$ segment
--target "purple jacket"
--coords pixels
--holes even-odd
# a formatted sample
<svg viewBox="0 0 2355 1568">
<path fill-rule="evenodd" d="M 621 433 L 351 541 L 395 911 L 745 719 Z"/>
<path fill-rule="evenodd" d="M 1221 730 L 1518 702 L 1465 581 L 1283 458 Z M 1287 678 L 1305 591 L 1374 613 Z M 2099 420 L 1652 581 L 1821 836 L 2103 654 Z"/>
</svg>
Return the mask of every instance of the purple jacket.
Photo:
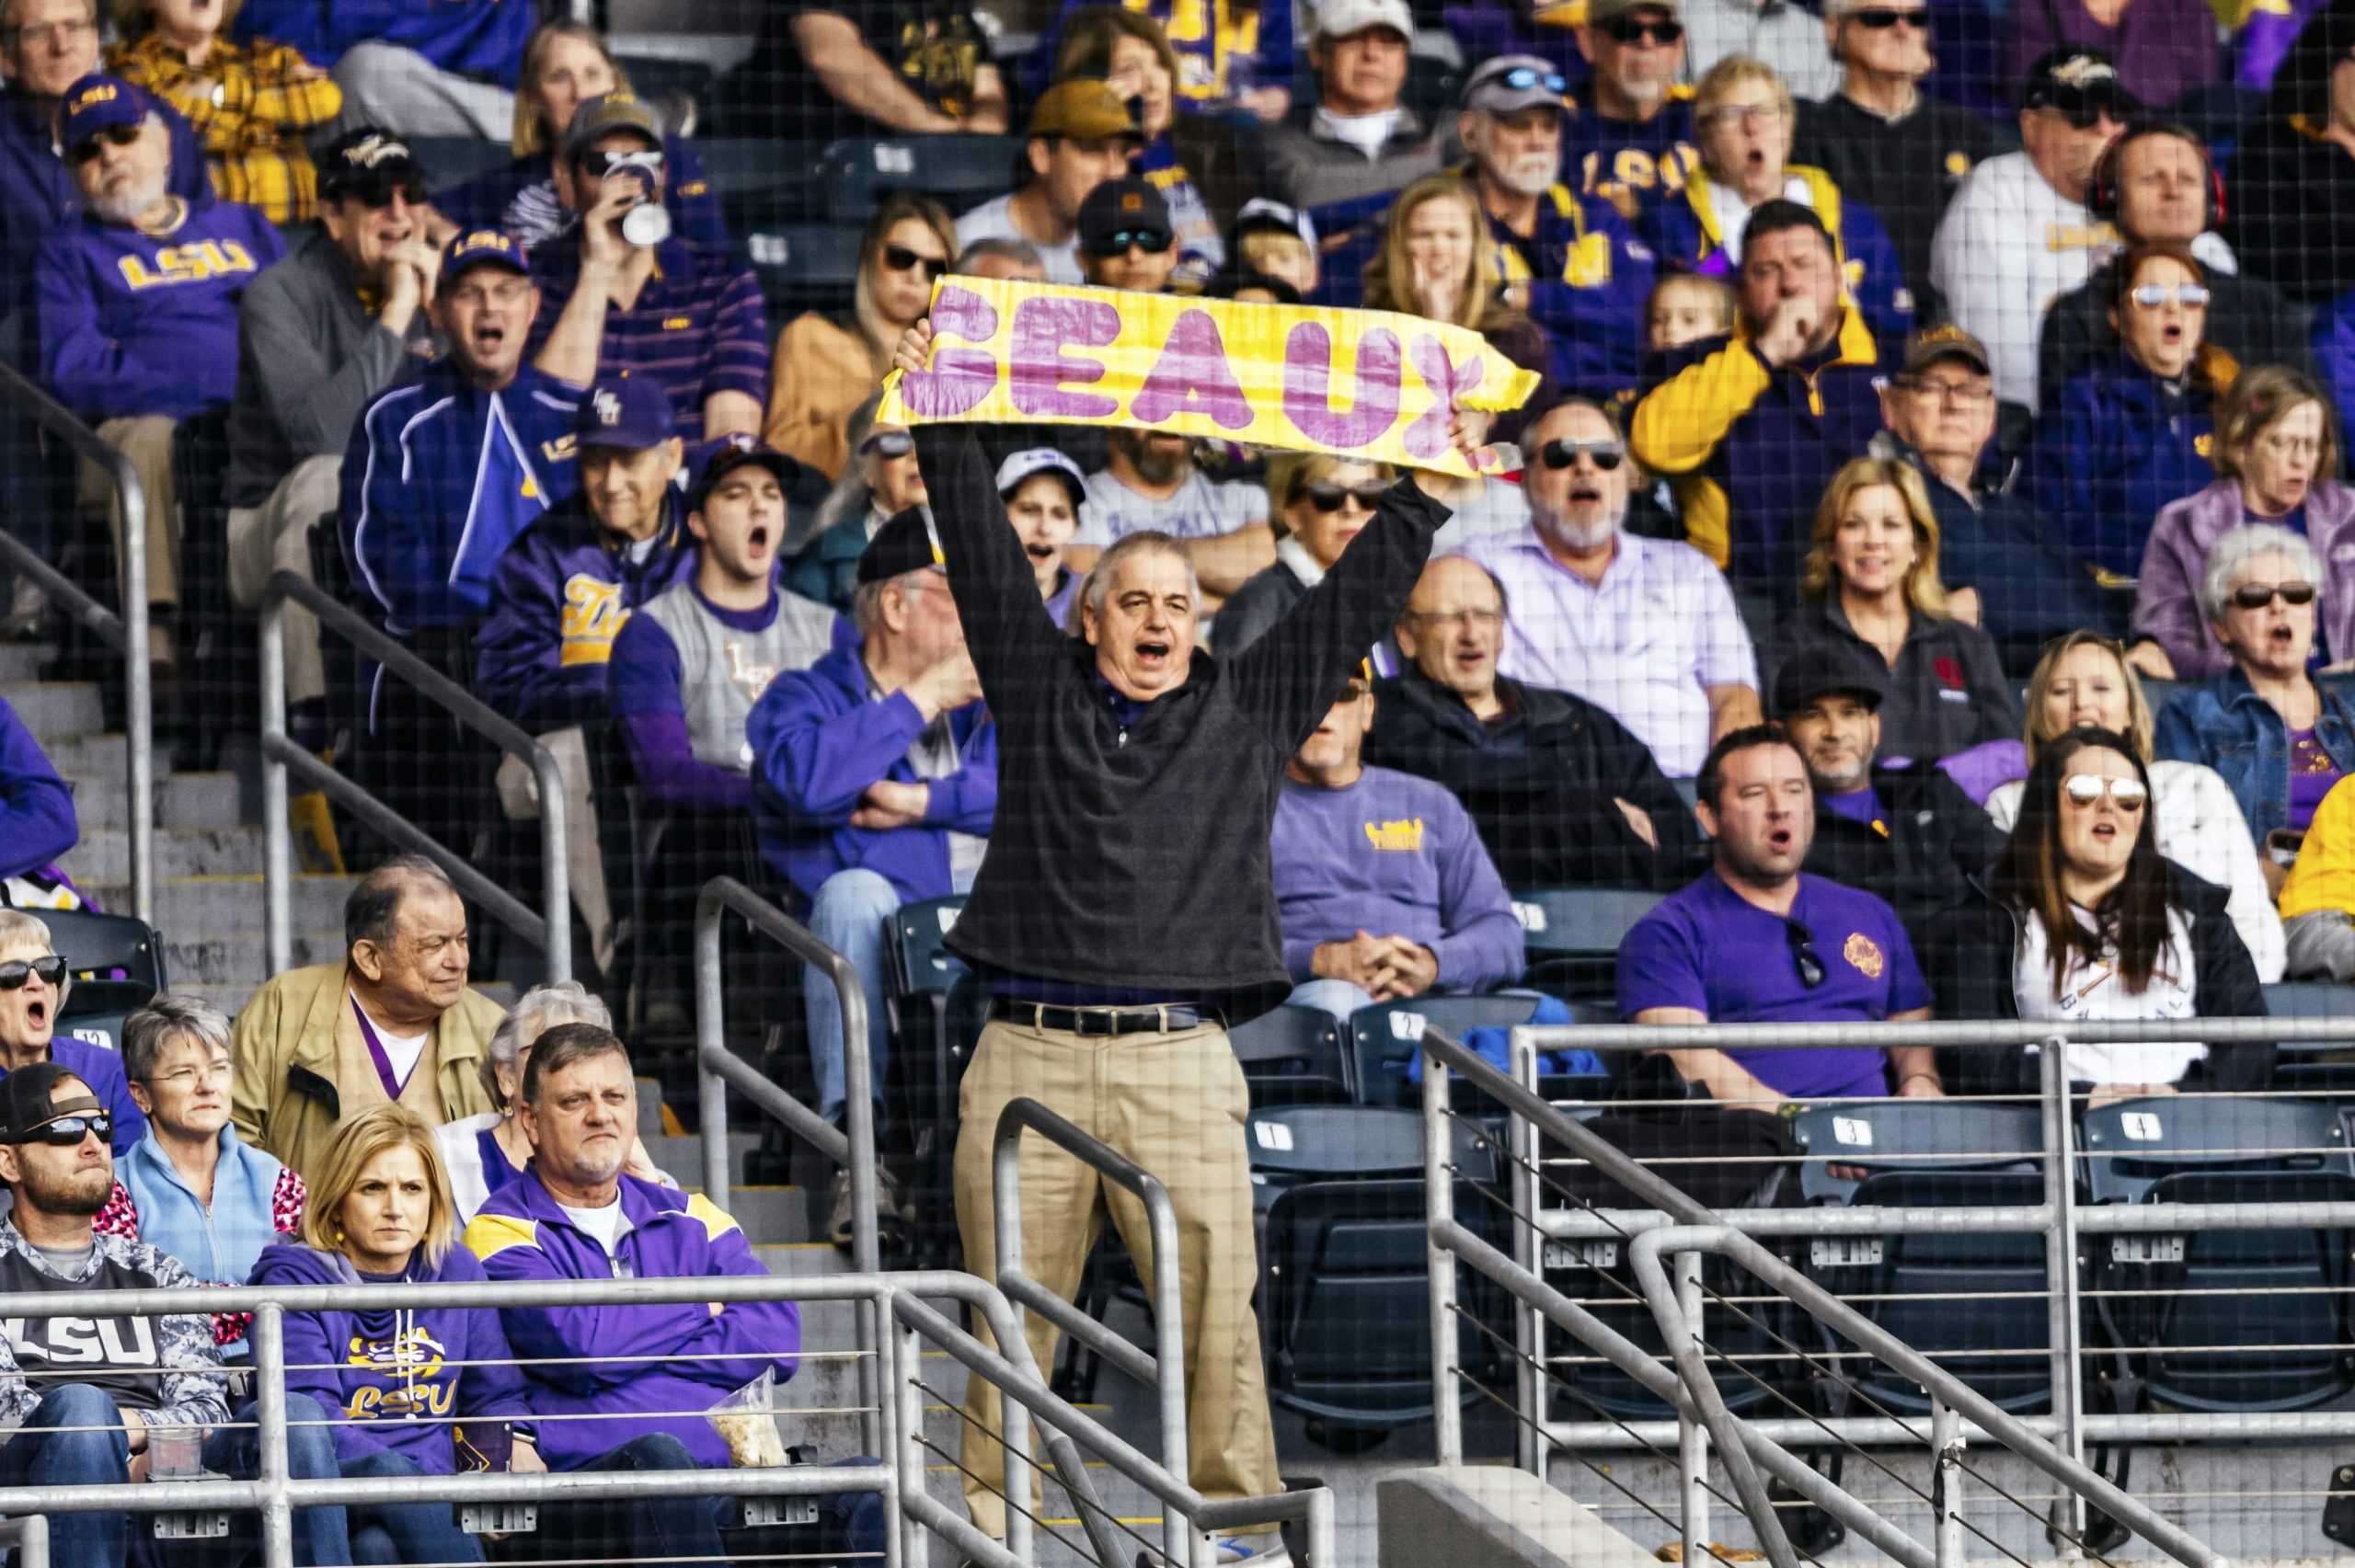
<svg viewBox="0 0 2355 1568">
<path fill-rule="evenodd" d="M 524 1360 L 529 1405 L 537 1415 L 601 1418 L 544 1420 L 537 1429 L 540 1454 L 552 1471 L 574 1470 L 637 1437 L 662 1431 L 679 1438 L 703 1467 L 727 1468 L 729 1450 L 701 1413 L 772 1366 L 782 1381 L 797 1370 L 800 1333 L 798 1306 L 787 1301 L 733 1303 L 716 1312 L 700 1301 L 661 1306 L 567 1306 L 562 1290 L 551 1289 L 546 1305 L 500 1310 L 513 1355 Z M 464 1242 L 493 1280 L 606 1280 L 626 1269 L 638 1279 L 768 1275 L 736 1222 L 706 1200 L 623 1174 L 619 1200 L 630 1228 L 610 1258 L 596 1239 L 578 1229 L 532 1169 L 488 1197 L 465 1231 Z"/>
<path fill-rule="evenodd" d="M 2173 663 L 2178 680 L 2188 682 L 2216 679 L 2234 669 L 2232 658 L 2218 641 L 2200 600 L 2200 586 L 2211 548 L 2222 535 L 2244 521 L 2243 498 L 2237 480 L 2222 479 L 2159 510 L 2142 557 L 2131 635 L 2156 640 Z M 2304 507 L 2308 538 L 2323 565 L 2320 635 L 2330 663 L 2355 658 L 2355 489 L 2323 478 L 2310 489 Z"/>
<path fill-rule="evenodd" d="M 38 872 L 73 849 L 78 841 L 79 829 L 72 792 L 10 704 L 0 699 L 0 878 Z"/>
</svg>

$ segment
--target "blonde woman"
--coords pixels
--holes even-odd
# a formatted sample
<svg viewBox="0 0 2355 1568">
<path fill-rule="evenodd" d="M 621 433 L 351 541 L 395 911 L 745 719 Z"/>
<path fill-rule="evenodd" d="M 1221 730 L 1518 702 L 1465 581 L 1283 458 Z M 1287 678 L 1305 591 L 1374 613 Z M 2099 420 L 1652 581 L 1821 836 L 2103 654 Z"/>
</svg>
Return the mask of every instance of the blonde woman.
<svg viewBox="0 0 2355 1568">
<path fill-rule="evenodd" d="M 1551 355 L 1545 331 L 1525 314 L 1499 303 L 1500 272 L 1486 219 L 1471 185 L 1456 174 L 1441 174 L 1419 178 L 1401 192 L 1385 213 L 1381 246 L 1365 267 L 1363 307 L 1404 313 L 1477 331 L 1500 353 L 1519 366 L 1545 374 Z M 1491 431 L 1492 439 L 1503 441 L 1517 433 L 1518 422 L 1509 416 Z M 1542 386 L 1522 406 L 1541 408 L 1552 400 Z"/>
<path fill-rule="evenodd" d="M 1919 472 L 1899 462 L 1867 457 L 1851 462 L 1834 475 L 1817 509 L 1799 588 L 1802 603 L 1778 626 L 1770 662 L 1776 668 L 1800 650 L 1838 644 L 1867 650 L 1890 674 L 1890 696 L 1880 710 L 1879 756 L 1888 761 L 1930 761 L 2016 732 L 2020 716 L 1992 639 L 1957 612 L 1959 606 L 1975 614 L 1975 601 L 1948 593 L 1938 579 L 1938 528 Z"/>
</svg>

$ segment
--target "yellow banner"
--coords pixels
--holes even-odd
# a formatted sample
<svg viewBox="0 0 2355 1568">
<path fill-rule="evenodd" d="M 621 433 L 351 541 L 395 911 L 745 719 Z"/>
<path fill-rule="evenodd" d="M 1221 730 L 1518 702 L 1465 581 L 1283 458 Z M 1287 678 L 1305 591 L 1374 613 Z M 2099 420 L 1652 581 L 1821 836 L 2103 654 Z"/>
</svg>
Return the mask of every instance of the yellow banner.
<svg viewBox="0 0 2355 1568">
<path fill-rule="evenodd" d="M 1055 422 L 1148 428 L 1274 448 L 1326 452 L 1462 475 L 1473 471 L 1447 438 L 1451 405 L 1495 413 L 1518 407 L 1534 391 L 1540 377 L 1511 363 L 1473 331 L 1396 313 L 1255 303 L 952 276 L 937 282 L 929 315 L 936 334 L 927 371 L 886 375 L 880 422 Z"/>
</svg>

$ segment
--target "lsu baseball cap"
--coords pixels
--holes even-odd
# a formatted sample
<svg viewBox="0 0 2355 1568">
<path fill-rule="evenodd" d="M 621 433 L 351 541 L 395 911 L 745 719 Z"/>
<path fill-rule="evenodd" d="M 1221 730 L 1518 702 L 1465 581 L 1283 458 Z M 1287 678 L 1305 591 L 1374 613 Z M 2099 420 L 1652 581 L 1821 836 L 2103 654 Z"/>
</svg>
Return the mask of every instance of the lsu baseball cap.
<svg viewBox="0 0 2355 1568">
<path fill-rule="evenodd" d="M 1255 198 L 1245 202 L 1237 213 L 1235 225 L 1236 236 L 1254 232 L 1274 232 L 1292 235 L 1314 249 L 1318 244 L 1317 233 L 1313 220 L 1306 211 L 1267 198 Z"/>
<path fill-rule="evenodd" d="M 1132 105 L 1099 78 L 1074 77 L 1054 85 L 1035 102 L 1026 133 L 1031 138 L 1056 136 L 1080 140 L 1099 140 L 1123 136 L 1142 142 L 1144 134 Z"/>
<path fill-rule="evenodd" d="M 995 476 L 995 487 L 1002 498 L 1007 498 L 1026 481 L 1041 474 L 1051 474 L 1063 480 L 1070 492 L 1074 509 L 1085 500 L 1085 475 L 1076 462 L 1060 451 L 1052 448 L 1035 448 L 1012 452 L 1001 463 Z"/>
<path fill-rule="evenodd" d="M 1496 57 L 1484 63 L 1473 73 L 1465 88 L 1464 108 L 1496 114 L 1506 114 L 1540 105 L 1560 110 L 1566 109 L 1567 80 L 1553 64 L 1535 55 L 1514 54 Z"/>
<path fill-rule="evenodd" d="M 764 468 L 775 477 L 789 498 L 802 474 L 801 466 L 792 458 L 747 433 L 739 432 L 719 440 L 705 453 L 690 500 L 690 510 L 701 510 L 711 492 L 728 475 L 751 465 Z"/>
<path fill-rule="evenodd" d="M 408 144 L 394 134 L 374 127 L 359 127 L 339 135 L 317 159 L 317 189 L 322 200 L 333 200 L 348 194 L 367 197 L 386 196 L 396 189 L 414 189 L 421 200 L 425 177 Z"/>
<path fill-rule="evenodd" d="M 887 521 L 869 542 L 858 563 L 856 580 L 861 584 L 887 581 L 913 572 L 928 569 L 946 571 L 945 557 L 933 535 L 931 521 L 926 509 L 920 506 L 906 509 Z"/>
<path fill-rule="evenodd" d="M 1173 221 L 1166 199 L 1155 186 L 1142 177 L 1131 176 L 1099 183 L 1084 200 L 1076 221 L 1080 249 L 1095 254 L 1110 254 L 1108 249 L 1116 235 L 1151 231 L 1167 239 L 1174 235 Z"/>
<path fill-rule="evenodd" d="M 65 1115 L 103 1113 L 104 1107 L 93 1093 L 71 1095 L 62 1103 L 54 1098 L 55 1088 L 63 1082 L 81 1082 L 78 1075 L 55 1061 L 43 1061 L 15 1070 L 0 1082 L 0 1143 L 17 1144 L 26 1143 L 40 1127 Z"/>
<path fill-rule="evenodd" d="M 444 249 L 441 275 L 442 284 L 453 282 L 464 271 L 479 265 L 497 265 L 526 277 L 529 271 L 525 252 L 522 243 L 497 228 L 462 231 L 454 235 Z"/>
<path fill-rule="evenodd" d="M 2100 112 L 2120 120 L 2140 110 L 2141 104 L 2121 82 L 2113 57 L 2106 51 L 2063 46 L 2048 52 L 2031 64 L 2022 94 L 2023 109 L 2050 109 L 2088 127 Z"/>
<path fill-rule="evenodd" d="M 63 101 L 60 127 L 61 143 L 69 151 L 91 136 L 109 128 L 140 125 L 146 116 L 151 102 L 142 89 L 115 76 L 94 73 L 79 79 L 69 88 Z"/>
<path fill-rule="evenodd" d="M 567 129 L 562 152 L 568 164 L 603 135 L 616 130 L 629 130 L 642 134 L 652 147 L 661 148 L 663 140 L 661 125 L 649 107 L 626 89 L 617 89 L 580 101 Z"/>
<path fill-rule="evenodd" d="M 1979 339 L 1953 323 L 1946 323 L 1916 333 L 1910 341 L 1901 372 L 1907 377 L 1918 376 L 1932 365 L 1947 359 L 1960 360 L 1981 375 L 1991 374 L 1991 360 Z"/>
<path fill-rule="evenodd" d="M 1341 40 L 1378 26 L 1396 31 L 1403 40 L 1411 40 L 1415 33 L 1414 17 L 1407 0 L 1324 0 L 1315 7 L 1315 38 Z"/>
<path fill-rule="evenodd" d="M 670 440 L 676 433 L 676 419 L 671 398 L 654 378 L 624 376 L 602 378 L 583 399 L 576 421 L 576 436 L 579 445 L 645 451 Z"/>
</svg>

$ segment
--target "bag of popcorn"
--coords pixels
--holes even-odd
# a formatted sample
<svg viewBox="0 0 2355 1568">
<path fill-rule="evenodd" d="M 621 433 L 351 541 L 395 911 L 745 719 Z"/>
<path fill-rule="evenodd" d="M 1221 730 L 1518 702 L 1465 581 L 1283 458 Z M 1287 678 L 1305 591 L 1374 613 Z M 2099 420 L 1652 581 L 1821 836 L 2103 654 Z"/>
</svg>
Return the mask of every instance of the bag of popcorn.
<svg viewBox="0 0 2355 1568">
<path fill-rule="evenodd" d="M 738 1389 L 706 1412 L 706 1419 L 727 1445 L 734 1468 L 780 1468 L 791 1462 L 778 1423 L 779 1412 L 774 1402 L 776 1381 L 773 1368 L 765 1368 L 758 1378 Z"/>
</svg>

